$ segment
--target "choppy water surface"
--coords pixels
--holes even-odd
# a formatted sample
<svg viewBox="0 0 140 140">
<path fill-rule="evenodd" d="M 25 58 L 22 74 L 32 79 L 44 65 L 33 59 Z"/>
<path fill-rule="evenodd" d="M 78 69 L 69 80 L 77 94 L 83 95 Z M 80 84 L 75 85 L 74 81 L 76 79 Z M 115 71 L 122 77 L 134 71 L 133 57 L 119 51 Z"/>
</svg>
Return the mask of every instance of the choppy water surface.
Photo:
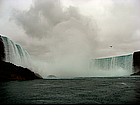
<svg viewBox="0 0 140 140">
<path fill-rule="evenodd" d="M 110 78 L 104 77 L 106 78 L 88 78 L 66 79 L 56 79 L 44 80 L 26 81 L 20 82 L 16 81 L 12 82 L 8 82 L 0 83 L 0 104 L 140 104 L 140 77 L 132 77 Z"/>
</svg>

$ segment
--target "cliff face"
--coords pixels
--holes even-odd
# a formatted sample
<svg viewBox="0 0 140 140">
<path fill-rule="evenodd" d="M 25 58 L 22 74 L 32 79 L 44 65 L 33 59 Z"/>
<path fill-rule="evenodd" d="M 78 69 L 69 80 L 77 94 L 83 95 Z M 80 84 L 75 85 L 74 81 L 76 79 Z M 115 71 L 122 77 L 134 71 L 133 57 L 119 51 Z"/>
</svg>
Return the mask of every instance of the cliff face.
<svg viewBox="0 0 140 140">
<path fill-rule="evenodd" d="M 9 81 L 20 80 L 18 81 L 27 80 L 42 79 L 37 73 L 37 75 L 33 72 L 26 68 L 24 68 L 16 66 L 13 64 L 1 61 L 0 64 L 0 81 Z"/>
<path fill-rule="evenodd" d="M 136 73 L 140 75 L 140 51 L 136 52 L 134 52 L 133 57 L 133 65 L 134 73 Z"/>
<path fill-rule="evenodd" d="M 132 76 L 139 76 L 140 75 L 140 71 L 138 72 L 137 72 L 131 75 Z"/>
</svg>

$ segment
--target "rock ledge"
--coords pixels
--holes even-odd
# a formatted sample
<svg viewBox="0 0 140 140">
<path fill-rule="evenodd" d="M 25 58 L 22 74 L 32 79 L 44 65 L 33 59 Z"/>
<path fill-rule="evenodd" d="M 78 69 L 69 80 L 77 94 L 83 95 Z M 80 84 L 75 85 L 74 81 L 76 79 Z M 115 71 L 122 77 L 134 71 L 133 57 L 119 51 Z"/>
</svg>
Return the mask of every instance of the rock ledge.
<svg viewBox="0 0 140 140">
<path fill-rule="evenodd" d="M 29 69 L 18 66 L 15 65 L 7 62 L 0 61 L 0 81 L 14 81 L 19 80 L 17 81 L 29 80 L 42 79 L 42 77 L 40 75 L 36 74 L 30 70 Z"/>
</svg>

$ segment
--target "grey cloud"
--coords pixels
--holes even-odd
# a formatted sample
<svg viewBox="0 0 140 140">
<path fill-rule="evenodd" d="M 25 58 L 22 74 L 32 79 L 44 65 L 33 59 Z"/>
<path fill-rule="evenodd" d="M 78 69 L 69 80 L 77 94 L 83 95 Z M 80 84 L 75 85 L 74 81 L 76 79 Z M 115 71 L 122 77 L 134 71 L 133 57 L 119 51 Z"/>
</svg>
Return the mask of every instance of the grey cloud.
<svg viewBox="0 0 140 140">
<path fill-rule="evenodd" d="M 106 46 L 113 45 L 114 47 L 111 52 L 112 54 L 119 53 L 117 54 L 131 52 L 135 51 L 136 47 L 138 50 L 139 42 L 136 41 L 139 35 L 140 38 L 138 31 L 139 33 L 140 29 L 140 18 L 139 20 L 140 14 L 140 6 L 138 5 L 138 1 L 136 0 L 130 1 L 132 0 L 127 0 L 125 1 L 121 0 L 115 1 L 117 0 L 112 0 L 113 4 L 111 8 L 109 9 L 108 10 L 108 17 L 103 19 L 102 22 L 102 27 L 101 36 L 103 41 L 101 45 L 103 50 L 105 49 L 109 51 L 111 50 L 106 49 Z"/>
<path fill-rule="evenodd" d="M 21 26 L 22 26 L 26 33 L 31 36 L 35 37 L 40 38 L 44 37 L 49 34 L 49 33 L 52 29 L 52 28 L 58 24 L 67 20 L 73 15 L 74 16 L 78 14 L 74 11 L 74 8 L 70 8 L 69 12 L 67 13 L 63 11 L 61 6 L 58 1 L 54 0 L 43 0 L 41 1 L 35 0 L 33 5 L 32 6 L 29 10 L 30 11 L 25 11 L 23 12 L 19 11 L 15 11 L 14 16 L 17 23 Z M 76 14 L 73 14 L 73 10 L 74 12 Z M 71 15 L 68 15 L 69 14 Z"/>
<path fill-rule="evenodd" d="M 0 0 L 0 5 L 3 1 L 4 0 Z"/>
<path fill-rule="evenodd" d="M 84 18 L 83 16 L 79 14 L 78 10 L 74 7 L 70 7 L 66 10 L 64 12 L 63 8 L 59 2 L 59 0 L 44 0 L 38 1 L 40 0 L 34 0 L 34 2 L 30 9 L 27 11 L 15 11 L 13 17 L 18 25 L 20 25 L 25 31 L 27 35 L 38 38 L 42 38 L 50 35 L 54 27 L 61 23 L 69 21 L 72 18 L 74 18 L 79 21 L 82 26 Z"/>
<path fill-rule="evenodd" d="M 71 0 L 72 2 L 77 3 L 82 3 L 80 2 L 86 3 L 91 1 L 93 0 Z"/>
<path fill-rule="evenodd" d="M 0 9 L 1 7 L 2 8 L 4 0 L 0 0 Z M 1 9 L 0 10 L 1 12 Z"/>
<path fill-rule="evenodd" d="M 54 33 L 59 26 L 60 29 L 61 26 L 60 33 L 62 33 L 61 31 L 65 32 L 69 29 L 68 28 L 75 29 L 73 28 L 78 29 L 78 28 L 75 23 L 80 23 L 77 25 L 82 28 L 82 30 L 88 39 L 95 48 L 95 41 L 97 37 L 97 27 L 95 26 L 92 28 L 88 26 L 89 23 L 87 18 L 81 15 L 75 7 L 70 7 L 66 10 L 64 11 L 62 6 L 58 3 L 60 2 L 56 0 L 34 0 L 34 2 L 30 9 L 27 11 L 16 11 L 14 15 L 16 23 L 22 27 L 28 36 L 34 37 L 37 38 L 44 38 L 53 36 L 57 36 Z M 101 28 L 100 35 L 101 40 L 98 40 L 98 44 L 103 47 L 98 48 L 99 52 L 101 48 L 105 49 L 106 44 L 107 46 L 112 44 L 118 46 L 123 50 L 123 46 L 133 42 L 135 43 L 135 40 L 138 40 L 139 36 L 140 24 L 139 16 L 140 16 L 139 0 L 125 0 L 127 1 L 121 0 L 108 0 L 113 2 L 113 6 L 108 8 L 106 7 L 103 8 L 106 9 L 107 13 L 107 17 L 101 17 L 101 23 L 99 28 Z M 66 27 L 61 27 L 67 24 L 71 24 L 66 30 Z M 78 0 L 78 2 L 84 2 L 84 0 Z M 133 48 L 132 47 L 127 50 L 132 50 Z M 96 38 L 92 40 L 91 38 Z M 74 19 L 76 20 L 72 20 L 72 18 Z M 75 26 L 71 25 L 75 24 Z M 102 2 L 102 0 L 99 1 Z M 90 31 L 90 36 L 89 34 Z"/>
<path fill-rule="evenodd" d="M 46 35 L 49 31 L 54 22 L 56 22 L 57 21 L 52 21 L 55 19 L 53 15 L 53 13 L 51 9 L 54 6 L 52 2 L 47 0 L 45 3 L 45 0 L 40 2 L 39 2 L 36 0 L 30 9 L 27 11 L 21 12 L 23 11 L 15 11 L 13 16 L 18 24 L 23 27 L 23 28 L 25 31 L 29 36 L 38 37 L 40 38 Z M 50 9 L 51 11 L 49 11 Z"/>
</svg>

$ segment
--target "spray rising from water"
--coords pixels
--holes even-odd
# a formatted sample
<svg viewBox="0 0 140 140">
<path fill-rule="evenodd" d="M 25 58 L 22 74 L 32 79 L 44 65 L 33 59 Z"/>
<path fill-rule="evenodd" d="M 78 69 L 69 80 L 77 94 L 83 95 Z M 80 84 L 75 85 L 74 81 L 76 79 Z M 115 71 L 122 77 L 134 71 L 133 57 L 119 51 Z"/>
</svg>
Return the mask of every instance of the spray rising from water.
<svg viewBox="0 0 140 140">
<path fill-rule="evenodd" d="M 92 59 L 89 66 L 89 60 L 87 61 L 86 62 L 83 58 L 83 61 L 79 60 L 79 65 L 77 65 L 77 60 L 75 64 L 73 59 L 73 63 L 72 65 L 70 60 L 69 63 L 67 59 L 66 63 L 63 63 L 62 65 L 62 63 L 57 66 L 57 64 L 56 63 L 54 67 L 54 63 L 52 63 L 47 65 L 46 63 L 44 64 L 42 64 L 41 68 L 46 69 L 46 64 L 47 66 L 47 68 L 51 68 L 53 67 L 53 69 L 48 69 L 51 71 L 52 71 L 52 76 L 51 74 L 52 79 L 54 77 L 53 74 L 53 70 L 54 68 L 57 72 L 54 73 L 62 77 L 71 77 L 84 76 L 82 77 L 89 76 L 97 76 L 95 77 L 102 76 L 127 76 L 131 74 L 132 74 L 133 70 L 132 64 L 133 62 L 133 56 L 131 53 L 130 55 L 126 55 L 113 57 L 96 59 Z M 3 59 L 7 62 L 9 62 L 19 66 L 26 67 L 34 71 L 35 72 L 37 72 L 41 69 L 38 69 L 38 65 L 35 64 L 33 60 L 32 62 L 31 59 L 29 55 L 21 46 L 16 44 L 12 41 L 6 37 L 1 36 L 4 45 L 5 59 Z M 79 72 L 79 66 L 83 68 L 84 69 Z M 65 65 L 66 66 L 68 67 L 65 67 L 65 71 L 63 71 Z M 72 67 L 75 66 L 74 70 L 70 67 Z M 44 65 L 44 68 L 42 66 Z M 53 65 L 52 67 L 51 64 Z M 45 74 L 44 77 L 45 79 Z M 67 64 L 68 62 L 68 66 Z M 72 76 L 71 74 L 72 72 Z"/>
<path fill-rule="evenodd" d="M 21 26 L 25 33 L 27 37 L 27 45 L 31 47 L 35 57 L 33 57 L 35 70 L 41 74 L 45 79 L 49 75 L 55 75 L 61 77 L 70 76 L 92 76 L 92 71 L 89 70 L 89 62 L 92 57 L 93 59 L 96 54 L 98 46 L 97 42 L 98 38 L 97 34 L 98 30 L 96 24 L 92 22 L 86 17 L 80 14 L 77 8 L 72 6 L 65 8 L 62 6 L 59 0 L 34 0 L 32 5 L 29 10 L 25 11 L 15 11 L 14 18 L 17 24 Z"/>
<path fill-rule="evenodd" d="M 33 44 L 38 44 L 36 48 L 32 48 L 40 52 L 39 56 L 40 60 L 33 58 L 35 67 L 36 67 L 43 77 L 45 77 L 50 74 L 62 77 L 63 76 L 79 76 L 86 75 L 88 66 L 87 66 L 89 61 L 93 56 L 95 49 L 97 46 L 97 32 L 96 27 L 93 27 L 90 20 L 86 17 L 81 15 L 75 7 L 70 7 L 66 9 L 63 8 L 59 0 L 41 0 L 43 1 L 34 0 L 34 3 L 28 11 L 20 12 L 16 12 L 14 16 L 15 16 L 16 21 L 25 31 L 28 36 L 33 38 Z"/>
</svg>

